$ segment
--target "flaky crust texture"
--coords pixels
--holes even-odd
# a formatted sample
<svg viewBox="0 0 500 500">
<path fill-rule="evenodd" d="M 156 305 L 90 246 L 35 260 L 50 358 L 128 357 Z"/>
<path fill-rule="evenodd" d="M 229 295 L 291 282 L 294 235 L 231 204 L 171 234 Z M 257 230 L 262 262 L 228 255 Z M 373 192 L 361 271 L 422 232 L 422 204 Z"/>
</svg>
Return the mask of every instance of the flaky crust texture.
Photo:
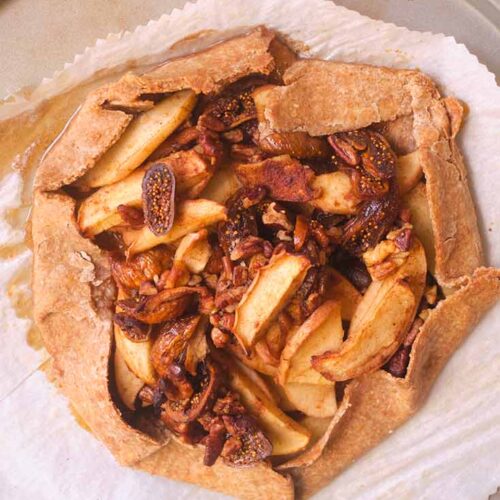
<svg viewBox="0 0 500 500">
<path fill-rule="evenodd" d="M 35 320 L 53 360 L 58 384 L 96 436 L 108 447 L 120 463 L 170 478 L 194 483 L 241 498 L 289 498 L 310 496 L 409 418 L 421 405 L 438 373 L 483 313 L 500 298 L 500 271 L 482 268 L 482 253 L 472 201 L 467 185 L 465 167 L 454 140 L 461 121 L 460 108 L 454 100 L 442 99 L 432 81 L 420 72 L 310 60 L 299 61 L 285 71 L 285 86 L 276 90 L 267 118 L 277 130 L 304 130 L 315 136 L 386 122 L 396 149 L 407 152 L 421 150 L 436 243 L 437 277 L 441 284 L 453 284 L 462 288 L 437 305 L 423 325 L 413 347 L 408 373 L 400 380 L 381 370 L 367 374 L 348 385 L 343 401 L 324 438 L 307 453 L 281 466 L 278 473 L 265 463 L 247 469 L 234 469 L 217 462 L 213 467 L 202 466 L 202 449 L 185 445 L 170 436 L 153 437 L 126 424 L 110 393 L 109 368 L 113 347 L 112 304 L 115 297 L 108 262 L 99 248 L 80 235 L 75 221 L 75 200 L 57 190 L 83 176 L 119 138 L 132 119 L 132 113 L 153 106 L 147 95 L 190 88 L 199 93 L 211 93 L 250 73 L 268 74 L 276 68 L 270 49 L 274 34 L 265 28 L 258 28 L 191 56 L 167 62 L 146 76 L 129 75 L 90 94 L 43 160 L 37 172 L 32 221 L 34 254 L 33 281 Z M 295 106 L 307 97 L 308 107 Z"/>
</svg>

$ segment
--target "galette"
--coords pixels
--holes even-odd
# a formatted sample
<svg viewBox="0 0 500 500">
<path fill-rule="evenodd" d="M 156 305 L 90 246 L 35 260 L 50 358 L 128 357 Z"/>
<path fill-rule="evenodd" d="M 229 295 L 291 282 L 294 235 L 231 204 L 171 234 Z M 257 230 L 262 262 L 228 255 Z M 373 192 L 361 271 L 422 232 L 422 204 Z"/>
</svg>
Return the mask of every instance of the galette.
<svg viewBox="0 0 500 500">
<path fill-rule="evenodd" d="M 36 174 L 32 217 L 34 314 L 53 364 L 55 380 L 83 420 L 121 464 L 244 498 L 299 498 L 311 496 L 410 417 L 422 405 L 437 375 L 479 318 L 500 296 L 500 271 L 484 266 L 480 237 L 464 164 L 455 140 L 465 114 L 459 100 L 441 96 L 433 80 L 419 71 L 301 58 L 279 34 L 262 26 L 165 62 L 145 74 L 129 74 L 90 93 L 42 159 Z"/>
</svg>

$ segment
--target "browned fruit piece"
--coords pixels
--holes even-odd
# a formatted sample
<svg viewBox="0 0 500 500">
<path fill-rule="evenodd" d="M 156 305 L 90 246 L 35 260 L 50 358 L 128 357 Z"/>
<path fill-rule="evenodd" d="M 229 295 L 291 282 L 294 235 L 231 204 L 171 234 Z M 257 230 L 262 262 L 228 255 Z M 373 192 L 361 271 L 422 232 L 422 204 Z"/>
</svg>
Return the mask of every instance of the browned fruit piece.
<svg viewBox="0 0 500 500">
<path fill-rule="evenodd" d="M 202 316 L 187 316 L 182 318 L 168 322 L 162 326 L 154 343 L 151 350 L 151 360 L 156 371 L 161 377 L 167 377 L 169 373 L 168 371 L 169 365 L 175 361 L 187 347 L 189 341 L 194 334 Z"/>
<path fill-rule="evenodd" d="M 174 221 L 175 203 L 175 177 L 168 165 L 164 163 L 157 163 L 150 167 L 146 173 L 142 182 L 142 195 L 145 223 L 154 235 L 159 236 L 165 235 L 172 227 Z"/>
<path fill-rule="evenodd" d="M 314 172 L 308 167 L 301 164 L 298 160 L 292 159 L 288 154 L 271 158 L 255 163 L 243 163 L 235 165 L 236 173 L 239 179 L 244 185 L 252 187 L 257 186 L 262 186 L 266 188 L 270 197 L 275 200 L 295 202 L 305 202 L 314 198 L 316 194 L 311 185 L 314 178 Z"/>
<path fill-rule="evenodd" d="M 174 319 L 182 315 L 191 304 L 193 299 L 193 295 L 198 291 L 190 287 L 179 287 L 171 289 L 165 289 L 154 295 L 141 297 L 139 300 L 129 299 L 118 301 L 118 306 L 127 314 L 147 324 L 154 324 Z"/>
</svg>

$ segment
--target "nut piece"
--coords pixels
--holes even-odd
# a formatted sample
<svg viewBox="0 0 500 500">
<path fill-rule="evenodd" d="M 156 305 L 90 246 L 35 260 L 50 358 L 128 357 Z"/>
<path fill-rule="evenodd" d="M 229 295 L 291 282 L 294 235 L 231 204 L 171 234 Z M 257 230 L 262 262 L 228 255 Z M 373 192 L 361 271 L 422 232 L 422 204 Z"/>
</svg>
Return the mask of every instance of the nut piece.
<svg viewBox="0 0 500 500">
<path fill-rule="evenodd" d="M 142 193 L 145 221 L 148 227 L 155 236 L 164 236 L 172 227 L 174 219 L 175 201 L 175 176 L 169 167 L 164 163 L 157 163 L 152 166 L 145 175 L 142 184 Z"/>
</svg>

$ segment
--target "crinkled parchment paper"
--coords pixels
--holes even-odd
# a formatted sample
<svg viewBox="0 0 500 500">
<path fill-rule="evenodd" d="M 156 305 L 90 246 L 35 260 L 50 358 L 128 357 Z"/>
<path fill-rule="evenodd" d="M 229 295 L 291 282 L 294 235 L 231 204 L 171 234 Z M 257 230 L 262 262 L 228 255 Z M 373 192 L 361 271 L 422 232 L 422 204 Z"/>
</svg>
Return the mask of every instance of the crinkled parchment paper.
<svg viewBox="0 0 500 500">
<path fill-rule="evenodd" d="M 498 193 L 500 153 L 500 92 L 493 77 L 464 46 L 449 37 L 416 32 L 369 19 L 322 0 L 202 0 L 129 32 L 102 39 L 32 92 L 12 98 L 10 103 L 0 107 L 0 120 L 34 108 L 44 99 L 67 90 L 105 68 L 112 68 L 133 60 L 146 58 L 151 63 L 165 57 L 166 48 L 179 39 L 204 29 L 227 29 L 264 23 L 306 44 L 311 55 L 329 59 L 378 64 L 401 68 L 419 68 L 437 80 L 444 94 L 456 96 L 466 102 L 470 110 L 460 141 L 468 165 L 490 265 L 500 266 L 500 197 Z M 450 362 L 438 380 L 425 407 L 410 421 L 379 446 L 361 459 L 316 497 L 321 498 L 352 499 L 396 498 L 401 499 L 485 499 L 500 486 L 500 400 L 498 396 L 500 388 L 500 310 L 498 306 L 483 321 Z M 79 499 L 221 498 L 196 487 L 166 480 L 118 466 L 104 447 L 82 428 L 76 425 L 67 403 L 37 368 L 47 355 L 42 351 L 35 352 L 24 342 L 31 320 L 16 318 L 6 291 L 7 282 L 29 264 L 30 254 L 27 249 L 0 263 L 0 498 Z M 21 202 L 22 180 L 18 173 L 10 173 L 0 182 L 0 245 L 13 245 L 23 240 L 22 228 L 10 226 L 8 216 Z"/>
</svg>

